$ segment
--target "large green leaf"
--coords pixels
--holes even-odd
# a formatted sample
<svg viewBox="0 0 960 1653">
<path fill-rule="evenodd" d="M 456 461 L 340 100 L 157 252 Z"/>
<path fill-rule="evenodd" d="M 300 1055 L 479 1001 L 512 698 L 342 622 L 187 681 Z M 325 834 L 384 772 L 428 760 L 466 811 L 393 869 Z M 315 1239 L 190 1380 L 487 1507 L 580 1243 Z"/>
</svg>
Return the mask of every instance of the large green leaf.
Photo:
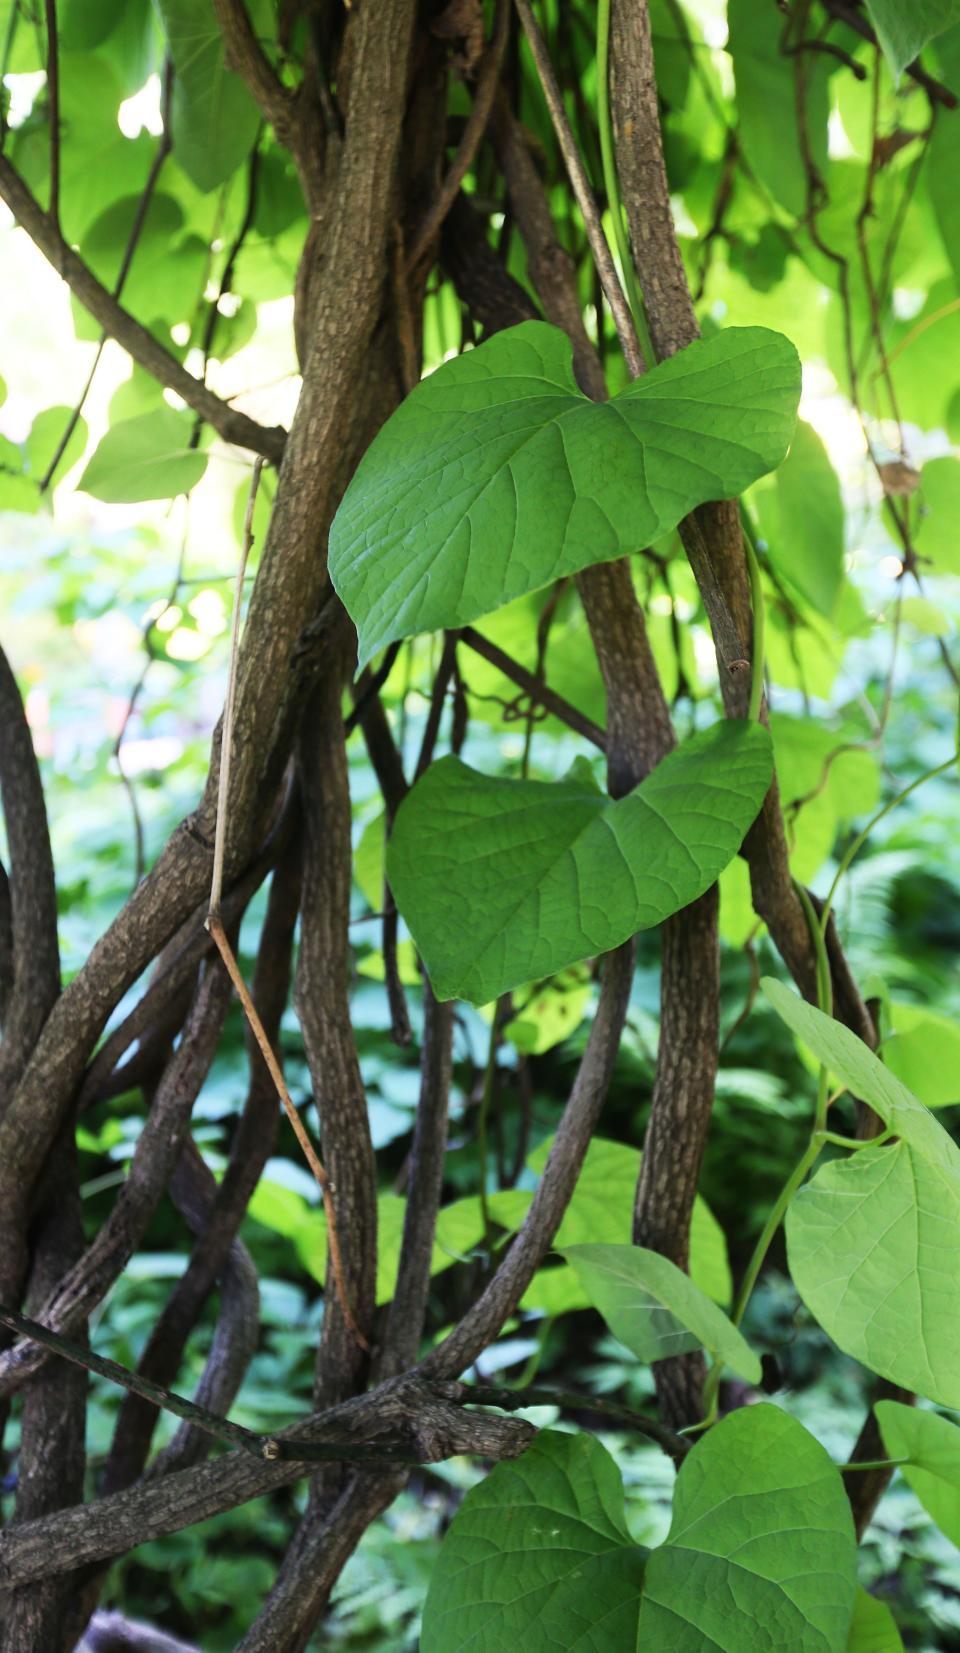
<svg viewBox="0 0 960 1653">
<path fill-rule="evenodd" d="M 903 1653 L 903 1643 L 895 1622 L 888 1606 L 859 1587 L 856 1596 L 854 1615 L 846 1648 L 846 1653 Z"/>
<path fill-rule="evenodd" d="M 787 1214 L 786 1231 L 790 1273 L 804 1302 L 840 1348 L 882 1376 L 948 1406 L 960 1406 L 960 1322 L 955 1309 L 960 1296 L 960 1178 L 954 1166 L 939 1164 L 901 1139 L 894 1145 L 858 1151 L 847 1159 L 830 1162 L 796 1195 Z"/>
<path fill-rule="evenodd" d="M 934 1413 L 891 1401 L 881 1401 L 874 1404 L 886 1452 L 893 1458 L 910 1457 L 911 1463 L 902 1465 L 900 1471 L 928 1513 L 953 1544 L 960 1547 L 960 1429 L 956 1424 Z"/>
<path fill-rule="evenodd" d="M 594 1307 L 600 1312 L 613 1334 L 643 1362 L 652 1362 L 701 1347 L 749 1382 L 759 1384 L 761 1377 L 761 1361 L 723 1311 L 694 1285 L 691 1278 L 662 1255 L 636 1245 L 593 1245 L 572 1246 L 563 1253 L 578 1275 Z"/>
<path fill-rule="evenodd" d="M 330 577 L 358 628 L 360 666 L 389 641 L 443 627 L 458 627 L 564 575 L 645 547 L 705 500 L 732 497 L 781 462 L 791 438 L 800 386 L 799 361 L 788 339 L 763 329 L 730 330 L 681 351 L 604 404 L 593 403 L 580 392 L 572 372 L 570 340 L 557 328 L 529 321 L 444 364 L 409 395 L 366 452 L 336 516 L 330 535 Z"/>
<path fill-rule="evenodd" d="M 687 1457 L 678 1476 L 671 1529 L 665 1544 L 648 1558 L 638 1647 L 682 1653 L 844 1653 L 853 1612 L 856 1581 L 856 1545 L 850 1509 L 839 1473 L 822 1447 L 799 1423 L 769 1404 L 739 1409 L 709 1432 Z"/>
<path fill-rule="evenodd" d="M 787 1214 L 786 1231 L 791 1274 L 801 1297 L 839 1347 L 888 1379 L 950 1406 L 960 1405 L 960 1325 L 954 1309 L 960 1290 L 960 1151 L 930 1112 L 854 1034 L 774 981 L 765 979 L 762 990 L 786 1023 L 833 1075 L 877 1112 L 899 1139 L 895 1144 L 860 1150 L 848 1158 L 827 1163 L 795 1197 Z"/>
<path fill-rule="evenodd" d="M 761 725 L 724 721 L 693 737 L 665 759 L 629 797 L 613 802 L 577 775 L 552 784 L 485 777 L 451 756 L 433 764 L 399 809 L 387 852 L 388 873 L 395 898 L 421 953 L 437 996 L 486 1003 L 516 985 L 552 975 L 572 962 L 613 949 L 637 931 L 657 924 L 704 893 L 736 853 L 767 791 L 771 770 L 770 738 Z"/>
<path fill-rule="evenodd" d="M 88 463 L 78 484 L 80 489 L 107 503 L 126 503 L 170 498 L 189 492 L 205 473 L 207 456 L 190 446 L 193 423 L 188 415 L 165 407 L 146 415 L 122 422 L 108 430 Z"/>
<path fill-rule="evenodd" d="M 222 32 L 211 0 L 157 0 L 175 69 L 172 119 L 175 156 L 194 184 L 203 191 L 215 189 L 240 165 L 253 147 L 259 127 L 260 115 L 242 79 L 226 67 Z M 266 22 L 266 8 L 261 5 L 254 9 L 253 23 Z"/>
<path fill-rule="evenodd" d="M 928 42 L 960 20 L 960 0 L 888 0 L 866 0 L 866 6 L 895 78 L 915 59 Z"/>
<path fill-rule="evenodd" d="M 518 1461 L 500 1464 L 468 1493 L 443 1542 L 431 1579 L 423 1616 L 421 1653 L 558 1653 L 635 1653 L 646 1550 L 632 1544 L 623 1519 L 623 1485 L 615 1461 L 591 1436 L 543 1432 Z"/>
</svg>

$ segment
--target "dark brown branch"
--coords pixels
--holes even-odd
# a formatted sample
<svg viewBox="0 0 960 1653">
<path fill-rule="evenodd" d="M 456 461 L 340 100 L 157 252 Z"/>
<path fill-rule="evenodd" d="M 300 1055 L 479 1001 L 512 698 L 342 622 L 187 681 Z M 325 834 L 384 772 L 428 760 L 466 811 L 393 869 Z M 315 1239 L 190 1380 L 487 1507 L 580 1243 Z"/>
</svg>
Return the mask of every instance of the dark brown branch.
<svg viewBox="0 0 960 1653">
<path fill-rule="evenodd" d="M 584 1054 L 538 1189 L 521 1228 L 485 1291 L 469 1310 L 457 1327 L 424 1361 L 421 1369 L 427 1377 L 449 1377 L 467 1368 L 497 1335 L 519 1302 L 550 1247 L 572 1194 L 602 1109 L 621 1038 L 633 975 L 634 950 L 631 942 L 606 956 L 599 1002 Z"/>
<path fill-rule="evenodd" d="M 151 1057 L 151 1046 L 162 1048 L 167 1037 L 175 1035 L 186 1013 L 197 969 L 214 945 L 205 926 L 206 901 L 184 922 L 162 951 L 149 985 L 129 1013 L 100 1046 L 88 1067 L 79 1093 L 78 1107 L 81 1112 L 101 1099 L 139 1086 L 141 1074 L 136 1057 L 121 1067 L 122 1057 L 134 1042 Z M 221 916 L 229 929 L 236 923 L 275 863 L 282 866 L 299 819 L 299 799 L 293 794 L 285 802 L 281 815 L 263 850 L 223 898 Z"/>
<path fill-rule="evenodd" d="M 341 1245 L 342 1280 L 336 1292 L 327 1290 L 315 1389 L 316 1404 L 330 1404 L 349 1395 L 365 1370 L 375 1306 L 376 1212 L 376 1173 L 366 1099 L 350 1017 L 349 986 L 350 959 L 351 811 L 341 699 L 354 654 L 347 637 L 329 645 L 327 675 L 318 685 L 306 715 L 297 755 L 304 807 L 304 861 L 300 943 L 295 995 L 320 1123 L 323 1161 L 336 1192 L 337 1229 Z M 344 1312 L 344 1298 L 356 1325 L 351 1327 Z"/>
<path fill-rule="evenodd" d="M 483 58 L 472 106 L 454 158 L 426 215 L 418 226 L 407 255 L 407 266 L 413 270 L 430 250 L 459 193 L 461 184 L 474 160 L 486 130 L 498 85 L 510 28 L 511 0 L 496 0 L 496 11 L 492 38 Z"/>
<path fill-rule="evenodd" d="M 123 1492 L 6 1530 L 0 1537 L 0 1587 L 6 1589 L 64 1569 L 99 1561 L 143 1542 L 174 1532 L 301 1478 L 307 1461 L 430 1462 L 465 1453 L 496 1460 L 520 1456 L 536 1432 L 524 1421 L 464 1410 L 472 1391 L 460 1382 L 433 1382 L 411 1372 L 266 1438 L 270 1455 L 264 1455 L 262 1438 L 210 1463 L 137 1485 Z"/>
<path fill-rule="evenodd" d="M 655 350 L 661 359 L 688 345 L 700 335 L 674 226 L 663 153 L 647 4 L 614 0 L 612 20 L 612 104 L 618 165 L 633 248 Z M 702 595 L 717 647 L 722 692 L 728 714 L 743 714 L 743 689 L 724 667 L 735 647 L 746 658 L 751 619 L 749 580 L 735 501 L 703 507 L 681 525 L 681 534 Z M 815 968 L 808 926 L 791 878 L 779 793 L 774 783 L 743 848 L 750 870 L 754 908 L 766 924 L 791 974 L 806 997 L 815 999 Z M 860 1037 L 870 1036 L 871 1022 L 847 970 L 838 982 L 838 1011 Z"/>
<path fill-rule="evenodd" d="M 54 1513 L 81 1500 L 84 1486 L 87 1385 L 84 1372 L 69 1363 L 53 1361 L 29 1383 L 23 1398 L 17 1472 L 16 1524 Z M 27 1301 L 41 1301 L 54 1288 L 63 1271 L 79 1258 L 84 1248 L 84 1230 L 78 1186 L 74 1121 L 69 1118 L 61 1128 L 39 1190 L 40 1219 L 35 1228 L 33 1260 Z M 3 1645 L 6 1650 L 59 1646 L 58 1633 L 74 1593 L 74 1579 L 63 1573 L 12 1592 L 4 1604 Z"/>
<path fill-rule="evenodd" d="M 306 1421 L 302 1437 L 285 1430 L 275 1435 L 257 1433 L 214 1414 L 201 1405 L 154 1383 L 10 1308 L 0 1304 L 0 1323 L 68 1362 L 136 1394 L 260 1462 L 294 1464 L 344 1462 L 413 1464 L 434 1461 L 436 1449 L 445 1457 L 452 1450 L 474 1450 L 453 1445 L 456 1439 L 474 1438 L 478 1455 L 494 1442 L 505 1449 L 500 1456 L 518 1456 L 535 1432 L 530 1425 L 484 1432 L 483 1425 L 499 1421 L 459 1412 L 454 1403 L 470 1397 L 461 1384 L 421 1384 L 418 1397 L 424 1405 L 422 1418 L 410 1402 L 398 1401 L 392 1409 L 385 1398 L 381 1416 L 373 1422 L 373 1436 L 364 1433 L 372 1420 L 369 1407 L 337 1406 Z M 411 1426 L 411 1443 L 399 1438 L 405 1423 Z M 102 1500 L 102 1504 L 117 1503 L 125 1496 L 121 1493 Z M 0 1556 L 0 1578 L 7 1582 Z M 450 1440 L 441 1439 L 453 1425 Z M 47 1568 L 30 1576 L 47 1576 Z M 84 1554 L 83 1560 L 99 1558 Z"/>
<path fill-rule="evenodd" d="M 461 194 L 445 222 L 440 255 L 442 265 L 474 322 L 487 334 L 537 317 L 539 313 L 526 291 L 504 267 L 495 249 L 487 238 L 485 218 L 472 203 L 472 198 Z"/>
<path fill-rule="evenodd" d="M 371 1522 L 389 1506 L 404 1484 L 405 1474 L 397 1472 L 350 1476 L 337 1499 L 312 1502 L 283 1561 L 275 1585 L 258 1618 L 240 1642 L 235 1653 L 292 1653 L 306 1646 L 310 1634 L 320 1618 L 341 1571 Z"/>
<path fill-rule="evenodd" d="M 230 1241 L 219 1270 L 220 1307 L 211 1347 L 193 1400 L 213 1415 L 227 1415 L 235 1400 L 259 1342 L 259 1291 L 256 1267 L 246 1247 L 235 1237 Z M 194 1145 L 188 1138 L 171 1183 L 171 1198 L 196 1234 L 202 1238 L 212 1218 L 217 1185 Z M 209 1437 L 185 1421 L 151 1466 L 151 1475 L 166 1474 L 200 1461 L 209 1450 Z M 198 1313 L 204 1299 L 195 1288 L 194 1299 Z M 187 1301 L 184 1319 L 191 1313 L 194 1304 Z"/>
<path fill-rule="evenodd" d="M 280 427 L 267 428 L 229 406 L 189 372 L 131 313 L 124 309 L 61 234 L 6 157 L 0 154 L 0 195 L 16 219 L 79 300 L 101 326 L 129 355 L 161 384 L 173 390 L 228 443 L 249 449 L 278 464 L 283 454 L 286 434 Z"/>
<path fill-rule="evenodd" d="M 546 1385 L 528 1385 L 517 1389 L 482 1385 L 471 1386 L 469 1393 L 477 1404 L 497 1407 L 510 1412 L 541 1405 L 555 1406 L 564 1411 L 598 1416 L 616 1426 L 642 1434 L 657 1444 L 679 1466 L 692 1447 L 693 1441 L 675 1433 L 656 1420 L 602 1396 L 588 1394 Z"/>
<path fill-rule="evenodd" d="M 427 982 L 424 992 L 424 1021 L 421 1060 L 421 1085 L 411 1153 L 403 1233 L 396 1283 L 375 1368 L 378 1381 L 398 1374 L 415 1361 L 423 1332 L 431 1270 L 436 1219 L 441 1198 L 452 1065 L 453 1004 L 437 1002 Z"/>
<path fill-rule="evenodd" d="M 227 65 L 244 80 L 265 119 L 270 123 L 282 143 L 289 144 L 296 103 L 295 95 L 282 84 L 265 54 L 254 32 L 244 0 L 214 0 L 214 6 L 223 36 Z"/>
<path fill-rule="evenodd" d="M 718 1062 L 720 962 L 718 927 L 719 892 L 716 886 L 661 926 L 660 1028 L 654 1088 L 635 1201 L 632 1241 L 656 1251 L 684 1270 L 688 1269 L 690 1226 L 712 1111 Z M 684 1428 L 700 1416 L 705 1365 L 700 1351 L 653 1365 L 660 1411 L 665 1423 Z"/>
<path fill-rule="evenodd" d="M 42 785 L 27 720 L 15 677 L 5 654 L 0 648 L 0 792 L 9 852 L 11 983 L 4 1014 L 4 1038 L 0 1054 L 0 1117 L 6 1111 L 13 1086 L 17 1083 L 38 1036 L 61 991 L 55 878 Z"/>
<path fill-rule="evenodd" d="M 159 1085 L 133 1155 L 125 1182 L 110 1216 L 80 1260 L 62 1277 L 39 1311 L 43 1321 L 53 1332 L 70 1332 L 111 1287 L 137 1247 L 171 1175 L 194 1102 L 212 1062 L 230 998 L 230 984 L 218 961 L 207 964 L 183 1037 Z M 43 1363 L 45 1357 L 37 1346 L 20 1344 L 0 1357 L 0 1393 L 12 1393 Z"/>
<path fill-rule="evenodd" d="M 273 1083 L 249 1026 L 245 1027 L 250 1076 L 248 1095 L 234 1134 L 226 1170 L 214 1196 L 209 1215 L 186 1270 L 152 1332 L 140 1364 L 141 1375 L 166 1386 L 173 1382 L 189 1333 L 226 1259 L 250 1198 L 275 1142 L 278 1114 Z M 300 878 L 300 849 L 295 842 L 282 858 L 272 880 L 252 986 L 252 996 L 271 1046 L 278 1052 L 280 1023 L 289 992 L 293 938 L 299 906 Z M 156 1419 L 154 1410 L 130 1397 L 122 1405 L 101 1489 L 109 1493 L 130 1484 L 144 1467 Z"/>
<path fill-rule="evenodd" d="M 644 363 L 633 321 L 607 242 L 588 177 L 567 118 L 562 95 L 541 33 L 528 0 L 514 0 L 529 43 L 558 143 L 583 220 L 595 265 L 615 324 L 617 335 L 631 374 L 635 377 L 644 371 Z"/>
</svg>

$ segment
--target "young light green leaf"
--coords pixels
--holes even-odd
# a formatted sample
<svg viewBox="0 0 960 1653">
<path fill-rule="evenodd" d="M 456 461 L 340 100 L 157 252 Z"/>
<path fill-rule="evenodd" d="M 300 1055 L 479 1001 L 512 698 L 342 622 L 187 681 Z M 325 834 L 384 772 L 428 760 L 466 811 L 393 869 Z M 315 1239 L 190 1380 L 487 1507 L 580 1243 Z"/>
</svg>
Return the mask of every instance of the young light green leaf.
<svg viewBox="0 0 960 1653">
<path fill-rule="evenodd" d="M 858 1587 L 855 1603 L 854 1616 L 846 1646 L 845 1653 L 903 1653 L 903 1643 L 888 1605 Z"/>
<path fill-rule="evenodd" d="M 36 416 L 25 444 L 25 454 L 32 481 L 41 481 L 58 451 L 69 427 L 70 433 L 64 451 L 58 461 L 54 484 L 62 478 L 80 458 L 86 445 L 88 430 L 86 422 L 82 417 L 74 419 L 74 408 L 59 406 L 45 409 Z"/>
<path fill-rule="evenodd" d="M 208 192 L 224 182 L 251 151 L 259 128 L 260 115 L 243 80 L 226 67 L 223 34 L 211 0 L 157 0 L 175 71 L 172 118 L 174 145 L 178 162 L 198 189 Z M 267 25 L 270 13 L 262 4 L 254 9 L 253 24 Z"/>
<path fill-rule="evenodd" d="M 467 623 L 564 575 L 644 547 L 704 501 L 732 497 L 781 462 L 791 438 L 800 386 L 799 361 L 787 338 L 764 329 L 732 329 L 680 351 L 603 405 L 589 401 L 573 379 L 570 342 L 558 328 L 529 321 L 444 364 L 419 385 L 388 421 L 361 461 L 330 530 L 330 577 L 359 631 L 359 666 L 391 640 Z"/>
<path fill-rule="evenodd" d="M 664 1257 L 647 1248 L 631 1245 L 582 1245 L 567 1248 L 563 1253 L 578 1275 L 594 1307 L 600 1312 L 613 1334 L 644 1362 L 652 1362 L 701 1347 L 749 1382 L 759 1384 L 762 1375 L 760 1359 L 721 1309 L 695 1286 L 689 1276 Z"/>
<path fill-rule="evenodd" d="M 388 849 L 386 866 L 396 902 L 413 935 L 439 999 L 458 997 L 483 1005 L 516 985 L 551 976 L 568 965 L 614 948 L 639 930 L 656 925 L 703 893 L 737 852 L 770 784 L 770 738 L 760 724 L 724 721 L 697 735 L 666 757 L 632 794 L 615 802 L 575 779 L 546 783 L 489 778 L 449 756 L 432 765 L 399 809 Z"/>
<path fill-rule="evenodd" d="M 188 415 L 164 407 L 154 412 L 114 425 L 105 434 L 87 465 L 77 486 L 81 490 L 109 503 L 127 503 L 170 498 L 189 492 L 205 473 L 207 456 L 189 446 L 193 423 Z"/>
<path fill-rule="evenodd" d="M 501 1463 L 466 1496 L 445 1537 L 430 1582 L 422 1625 L 421 1653 L 555 1653 L 561 1648 L 583 1653 L 635 1653 L 646 1550 L 632 1544 L 624 1522 L 622 1480 L 610 1454 L 591 1435 L 542 1432 L 518 1461 Z"/>
<path fill-rule="evenodd" d="M 853 1094 L 868 1104 L 900 1138 L 934 1163 L 949 1169 L 952 1178 L 960 1179 L 960 1150 L 918 1098 L 849 1030 L 770 977 L 762 979 L 761 989 L 781 1018 L 812 1052 Z"/>
<path fill-rule="evenodd" d="M 866 1150 L 826 1164 L 792 1201 L 785 1221 L 790 1272 L 802 1299 L 839 1348 L 889 1380 L 947 1406 L 960 1407 L 960 1322 L 955 1309 L 960 1296 L 960 1176 L 951 1156 L 939 1162 L 905 1139 L 895 1144 Z M 954 1145 L 931 1117 L 930 1124 L 952 1150 Z"/>
<path fill-rule="evenodd" d="M 856 1545 L 850 1509 L 839 1473 L 820 1444 L 795 1420 L 771 1405 L 762 1404 L 737 1410 L 708 1432 L 685 1460 L 677 1480 L 671 1529 L 665 1544 L 651 1554 L 647 1566 L 637 1647 L 680 1653 L 740 1653 L 791 1648 L 792 1653 L 844 1653 L 852 1617 L 856 1582 Z"/>
<path fill-rule="evenodd" d="M 909 1457 L 912 1462 L 901 1466 L 901 1473 L 936 1524 L 955 1546 L 960 1547 L 960 1428 L 954 1423 L 936 1414 L 892 1401 L 879 1401 L 874 1407 L 887 1453 L 893 1458 Z"/>
<path fill-rule="evenodd" d="M 895 79 L 913 62 L 928 42 L 960 20 L 960 0 L 912 0 L 906 5 L 903 0 L 866 0 L 867 9 Z"/>
</svg>

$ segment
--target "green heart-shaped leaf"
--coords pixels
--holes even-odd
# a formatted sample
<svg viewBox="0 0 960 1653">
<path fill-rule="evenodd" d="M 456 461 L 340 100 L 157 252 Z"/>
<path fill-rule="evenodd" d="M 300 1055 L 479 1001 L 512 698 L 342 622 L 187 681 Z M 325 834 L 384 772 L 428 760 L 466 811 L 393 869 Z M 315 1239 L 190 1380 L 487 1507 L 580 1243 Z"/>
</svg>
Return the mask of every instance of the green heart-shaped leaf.
<svg viewBox="0 0 960 1653">
<path fill-rule="evenodd" d="M 579 1653 L 634 1653 L 646 1550 L 632 1544 L 624 1522 L 622 1479 L 610 1454 L 592 1436 L 543 1432 L 518 1461 L 498 1465 L 465 1499 L 442 1544 L 431 1579 L 423 1617 L 421 1653 L 516 1653 L 553 1653 L 562 1647 Z"/>
<path fill-rule="evenodd" d="M 921 1503 L 940 1529 L 954 1545 L 960 1547 L 960 1431 L 956 1424 L 936 1414 L 892 1401 L 879 1401 L 874 1407 L 887 1453 L 893 1458 L 909 1458 L 912 1462 L 901 1466 L 901 1472 Z"/>
<path fill-rule="evenodd" d="M 651 1362 L 702 1347 L 750 1383 L 759 1384 L 762 1373 L 759 1358 L 723 1311 L 695 1286 L 689 1276 L 664 1257 L 647 1248 L 631 1245 L 587 1245 L 569 1247 L 563 1253 L 578 1275 L 592 1303 L 606 1321 L 613 1334 L 644 1362 Z"/>
<path fill-rule="evenodd" d="M 840 1348 L 892 1381 L 949 1406 L 960 1406 L 960 1327 L 954 1309 L 960 1293 L 960 1150 L 921 1101 L 850 1031 L 778 983 L 765 978 L 761 988 L 782 1019 L 821 1062 L 857 1096 L 870 1105 L 899 1138 L 895 1144 L 859 1150 L 848 1158 L 827 1163 L 794 1198 L 787 1213 L 786 1232 L 791 1275 L 803 1301 Z"/>
<path fill-rule="evenodd" d="M 820 1444 L 798 1422 L 769 1404 L 739 1409 L 709 1431 L 684 1461 L 677 1480 L 671 1529 L 665 1544 L 648 1557 L 637 1646 L 672 1653 L 739 1653 L 790 1648 L 792 1653 L 844 1653 L 853 1612 L 856 1581 L 856 1545 L 850 1508 L 839 1473 Z"/>
<path fill-rule="evenodd" d="M 94 497 L 110 503 L 127 503 L 169 498 L 188 493 L 204 475 L 208 456 L 190 446 L 193 421 L 184 413 L 163 406 L 154 412 L 117 423 L 106 432 L 88 463 L 77 486 Z"/>
<path fill-rule="evenodd" d="M 682 350 L 603 405 L 588 400 L 575 383 L 568 337 L 546 323 L 527 322 L 444 364 L 409 395 L 368 449 L 345 495 L 330 532 L 329 565 L 332 581 L 359 631 L 359 665 L 392 640 L 446 627 L 458 627 L 564 575 L 645 547 L 704 501 L 731 498 L 781 462 L 791 439 L 800 389 L 800 365 L 795 349 L 783 336 L 761 328 L 732 329 Z"/>
<path fill-rule="evenodd" d="M 939 1165 L 903 1140 L 894 1145 L 858 1151 L 847 1159 L 830 1162 L 796 1195 L 787 1214 L 786 1231 L 790 1272 L 801 1297 L 837 1346 L 885 1378 L 948 1406 L 960 1406 L 960 1324 L 955 1309 L 960 1296 L 960 1178 L 952 1167 Z"/>
<path fill-rule="evenodd" d="M 428 969 L 436 996 L 486 1003 L 518 984 L 546 977 L 583 958 L 610 951 L 639 930 L 656 925 L 703 893 L 737 852 L 769 785 L 772 763 L 769 735 L 759 724 L 722 721 L 669 754 L 630 796 L 614 802 L 574 775 L 552 784 L 485 777 L 451 756 L 433 764 L 399 809 L 387 853 L 387 870 L 396 901 Z"/>
</svg>

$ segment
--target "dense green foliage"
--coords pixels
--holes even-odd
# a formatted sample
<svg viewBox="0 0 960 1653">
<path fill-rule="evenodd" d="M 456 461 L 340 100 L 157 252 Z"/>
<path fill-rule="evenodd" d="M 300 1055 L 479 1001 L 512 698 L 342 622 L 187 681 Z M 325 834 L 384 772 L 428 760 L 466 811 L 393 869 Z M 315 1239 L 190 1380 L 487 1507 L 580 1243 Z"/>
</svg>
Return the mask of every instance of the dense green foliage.
<svg viewBox="0 0 960 1653">
<path fill-rule="evenodd" d="M 526 127 L 610 401 L 584 394 L 563 331 L 536 319 L 484 333 L 443 243 L 422 297 L 422 381 L 398 404 L 357 464 L 329 532 L 330 577 L 360 639 L 348 709 L 377 694 L 410 788 L 398 803 L 355 715 L 345 742 L 352 809 L 349 1008 L 377 1167 L 375 1302 L 392 1301 L 404 1242 L 428 988 L 455 1004 L 450 1117 L 422 1351 L 436 1348 L 480 1295 L 534 1206 L 596 1016 L 606 954 L 639 933 L 631 996 L 603 1115 L 549 1250 L 470 1378 L 579 1391 L 598 1406 L 530 1405 L 541 1434 L 521 1457 L 488 1470 L 464 1457 L 422 1465 L 349 1560 L 312 1645 L 403 1651 L 432 1653 L 631 1649 L 879 1653 L 960 1646 L 960 979 L 960 851 L 956 833 L 960 479 L 960 225 L 955 178 L 960 10 L 957 0 L 821 5 L 819 0 L 656 0 L 651 6 L 662 133 L 679 244 L 704 337 L 630 380 L 525 41 L 509 66 L 512 108 Z M 1 232 L 18 290 L 2 367 L 9 397 L 0 414 L 0 533 L 5 579 L 3 642 L 23 687 L 50 815 L 64 978 L 73 978 L 203 788 L 228 669 L 227 620 L 250 471 L 196 412 L 101 340 L 99 323 L 45 280 L 41 256 L 12 225 Z M 286 151 L 227 62 L 214 8 L 176 0 L 60 3 L 58 209 L 65 238 L 167 353 L 267 428 L 288 418 L 297 393 L 292 292 L 311 218 Z M 690 1229 L 688 1272 L 650 1246 L 629 1243 L 660 1042 L 660 927 L 720 882 L 720 1072 Z M 264 1432 L 308 1415 L 330 1257 L 327 1213 L 285 1121 L 240 1229 L 260 1282 L 259 1339 L 229 1415 Z M 301 1482 L 134 1549 L 115 1562 L 104 1598 L 215 1650 L 236 1647 L 270 1588 L 308 1499 Z M 575 576 L 625 555 L 678 742 L 626 796 L 611 797 L 583 727 L 611 731 L 607 688 Z M 90 1327 L 95 1348 L 135 1368 L 193 1243 L 179 1211 L 161 1201 Z M 753 580 L 750 660 L 716 661 L 708 611 L 677 528 L 703 502 L 738 499 Z M 39 198 L 51 198 L 43 13 L 11 0 L 0 4 L 6 156 Z M 743 854 L 775 768 L 791 875 L 803 889 L 818 1004 L 798 997 L 753 897 Z M 621 205 L 604 190 L 595 5 L 547 0 L 540 17 L 612 245 L 625 249 Z M 87 1099 L 75 1130 L 87 1241 L 106 1221 L 150 1111 L 135 1069 Z M 243 1020 L 234 1005 L 192 1114 L 192 1139 L 215 1179 L 226 1169 L 248 1083 Z M 679 1469 L 602 1403 L 652 1415 L 654 1361 L 706 1353 L 705 1419 L 680 1440 Z M 491 146 L 466 173 L 474 229 L 518 289 L 536 296 L 536 277 Z M 876 1399 L 877 1449 L 897 1471 L 858 1547 L 841 1469 Z M 309 59 L 306 20 L 265 2 L 247 9 L 282 85 Z M 278 1039 L 294 1104 L 314 1131 L 317 1081 L 298 1016 L 286 1007 Z M 93 1496 L 120 1414 L 119 1390 L 93 1378 L 87 1419 L 88 1491 Z M 878 1034 L 876 1055 L 840 1018 L 838 946 Z M 209 1303 L 191 1333 L 173 1387 L 194 1393 L 218 1323 Z M 268 900 L 261 882 L 242 914 L 237 957 L 252 979 Z M 469 110 L 470 63 L 449 81 L 450 153 Z M 253 510 L 255 562 L 280 480 L 266 471 Z M 170 154 L 128 112 L 136 99 L 173 134 Z M 646 277 L 639 248 L 623 282 L 636 303 Z M 113 1005 L 108 1034 L 135 1004 L 147 978 Z M 878 1377 L 919 1398 L 875 1399 Z M 743 700 L 725 717 L 726 672 Z"/>
</svg>

